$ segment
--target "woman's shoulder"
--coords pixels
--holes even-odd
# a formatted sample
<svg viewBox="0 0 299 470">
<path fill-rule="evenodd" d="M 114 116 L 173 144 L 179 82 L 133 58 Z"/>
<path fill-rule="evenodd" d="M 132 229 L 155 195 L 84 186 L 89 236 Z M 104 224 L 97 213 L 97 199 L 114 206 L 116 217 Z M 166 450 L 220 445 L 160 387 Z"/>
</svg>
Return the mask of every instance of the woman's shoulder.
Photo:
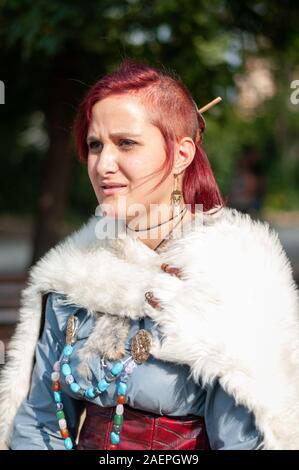
<svg viewBox="0 0 299 470">
<path fill-rule="evenodd" d="M 222 260 L 230 259 L 239 260 L 244 264 L 244 268 L 248 263 L 252 265 L 253 259 L 256 264 L 256 268 L 264 269 L 267 267 L 273 270 L 276 266 L 276 272 L 284 273 L 288 278 L 291 274 L 291 267 L 288 258 L 279 238 L 277 231 L 265 220 L 252 218 L 250 215 L 229 207 L 225 207 L 214 215 L 206 216 L 204 222 L 204 229 L 199 239 L 200 242 L 204 241 L 203 248 L 206 253 L 214 253 Z"/>
</svg>

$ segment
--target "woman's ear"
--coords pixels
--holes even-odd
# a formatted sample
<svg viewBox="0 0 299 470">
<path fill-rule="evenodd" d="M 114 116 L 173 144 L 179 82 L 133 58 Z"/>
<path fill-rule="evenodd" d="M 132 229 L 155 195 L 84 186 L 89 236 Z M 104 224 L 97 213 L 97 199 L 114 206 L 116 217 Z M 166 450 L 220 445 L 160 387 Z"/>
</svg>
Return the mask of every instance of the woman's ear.
<svg viewBox="0 0 299 470">
<path fill-rule="evenodd" d="M 180 174 L 182 172 L 192 163 L 196 151 L 196 147 L 193 140 L 189 137 L 183 137 L 179 143 L 177 143 L 176 148 L 174 159 L 174 165 L 173 169 L 175 172 Z"/>
</svg>

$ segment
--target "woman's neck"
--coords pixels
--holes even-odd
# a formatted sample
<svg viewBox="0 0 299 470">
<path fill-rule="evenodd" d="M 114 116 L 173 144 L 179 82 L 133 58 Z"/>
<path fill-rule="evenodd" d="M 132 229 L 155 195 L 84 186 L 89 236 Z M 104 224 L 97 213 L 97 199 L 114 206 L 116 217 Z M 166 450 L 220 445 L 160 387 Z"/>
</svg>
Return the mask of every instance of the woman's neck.
<svg viewBox="0 0 299 470">
<path fill-rule="evenodd" d="M 175 217 L 167 223 L 163 224 L 156 228 L 154 228 L 144 231 L 136 232 L 139 239 L 148 247 L 153 250 L 154 250 L 159 246 L 163 239 L 167 239 L 169 234 L 173 235 L 178 234 L 184 225 L 190 222 L 195 218 L 195 214 L 193 214 L 187 207 L 184 211 L 184 205 L 182 205 L 179 211 L 179 215 Z M 156 226 L 159 223 L 169 220 L 171 216 L 167 219 L 151 224 L 152 227 Z"/>
</svg>

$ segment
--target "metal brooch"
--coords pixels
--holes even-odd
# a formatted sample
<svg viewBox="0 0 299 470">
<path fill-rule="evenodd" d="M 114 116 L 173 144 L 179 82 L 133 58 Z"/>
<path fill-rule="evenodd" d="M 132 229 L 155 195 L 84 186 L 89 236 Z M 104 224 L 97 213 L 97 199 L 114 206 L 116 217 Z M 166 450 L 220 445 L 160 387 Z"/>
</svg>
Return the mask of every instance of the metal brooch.
<svg viewBox="0 0 299 470">
<path fill-rule="evenodd" d="M 72 315 L 70 315 L 67 321 L 66 336 L 66 342 L 67 344 L 71 344 L 73 341 L 77 326 L 78 319 L 76 316 Z"/>
<path fill-rule="evenodd" d="M 150 354 L 150 350 L 152 343 L 152 337 L 150 333 L 146 330 L 144 329 L 140 329 L 137 334 L 133 337 L 131 345 L 131 353 L 136 363 L 140 364 L 145 362 L 148 358 Z"/>
</svg>

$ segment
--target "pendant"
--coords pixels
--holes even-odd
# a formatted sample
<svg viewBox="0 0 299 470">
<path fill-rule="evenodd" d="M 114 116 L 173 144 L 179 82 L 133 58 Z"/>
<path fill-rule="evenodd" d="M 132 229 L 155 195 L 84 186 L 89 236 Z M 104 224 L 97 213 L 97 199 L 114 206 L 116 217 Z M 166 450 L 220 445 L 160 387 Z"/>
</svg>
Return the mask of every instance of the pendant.
<svg viewBox="0 0 299 470">
<path fill-rule="evenodd" d="M 67 344 L 71 344 L 73 341 L 77 325 L 78 320 L 76 316 L 72 315 L 70 315 L 67 321 L 66 338 L 66 342 Z"/>
<path fill-rule="evenodd" d="M 133 337 L 131 345 L 131 353 L 136 363 L 140 364 L 145 362 L 148 358 L 150 354 L 150 350 L 152 343 L 152 337 L 148 331 L 144 329 L 140 329 L 137 334 Z"/>
</svg>

